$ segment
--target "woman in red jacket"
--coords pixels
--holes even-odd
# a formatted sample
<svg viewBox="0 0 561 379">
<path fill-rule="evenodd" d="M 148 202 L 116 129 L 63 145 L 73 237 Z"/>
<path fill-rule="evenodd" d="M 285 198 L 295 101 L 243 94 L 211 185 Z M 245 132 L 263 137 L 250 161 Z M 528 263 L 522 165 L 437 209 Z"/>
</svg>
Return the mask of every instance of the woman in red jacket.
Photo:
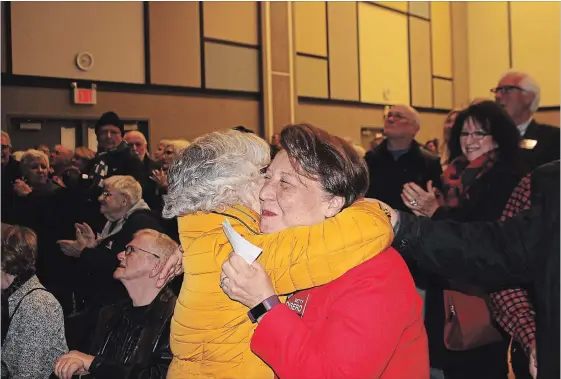
<svg viewBox="0 0 561 379">
<path fill-rule="evenodd" d="M 395 250 L 390 249 L 349 271 L 338 279 L 326 285 L 295 293 L 282 305 L 279 300 L 266 273 L 257 262 L 248 266 L 242 258 L 234 254 L 224 263 L 220 286 L 229 297 L 245 305 L 250 309 L 249 316 L 259 322 L 251 343 L 252 351 L 270 366 L 280 379 L 343 379 L 348 378 L 429 379 L 429 370 L 427 340 L 421 313 L 421 301 L 405 262 Z M 349 154 L 356 154 L 345 142 L 313 127 L 300 125 L 286 127 L 281 134 L 282 151 L 277 154 L 266 174 L 266 181 L 260 195 L 262 209 L 261 218 L 261 232 L 270 233 L 291 227 L 318 223 L 330 207 L 342 207 L 347 194 L 354 192 L 359 197 L 365 193 L 367 184 L 362 187 L 350 184 L 369 180 L 356 180 L 357 175 L 367 176 L 367 171 L 350 164 Z"/>
</svg>

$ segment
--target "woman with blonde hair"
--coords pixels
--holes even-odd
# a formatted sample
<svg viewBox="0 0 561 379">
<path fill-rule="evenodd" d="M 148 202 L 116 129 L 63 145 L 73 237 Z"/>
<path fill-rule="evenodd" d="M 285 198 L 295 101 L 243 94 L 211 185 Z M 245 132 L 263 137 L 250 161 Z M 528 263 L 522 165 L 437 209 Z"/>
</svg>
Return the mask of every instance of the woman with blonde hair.
<svg viewBox="0 0 561 379">
<path fill-rule="evenodd" d="M 289 229 L 270 235 L 259 235 L 259 221 L 281 216 L 262 212 L 259 195 L 264 179 L 262 174 L 270 162 L 270 146 L 257 135 L 231 130 L 210 133 L 197 139 L 177 156 L 169 172 L 169 190 L 165 197 L 164 218 L 179 217 L 179 233 L 184 252 L 182 266 L 177 267 L 177 272 L 185 271 L 185 276 L 172 321 L 170 342 L 174 357 L 168 372 L 168 378 L 273 378 L 274 374 L 270 368 L 251 352 L 249 342 L 256 325 L 248 317 L 247 309 L 241 304 L 230 300 L 219 288 L 221 266 L 233 249 L 222 229 L 222 224 L 226 219 L 238 233 L 264 250 L 258 259 L 270 273 L 278 294 L 289 294 L 298 290 L 324 284 L 342 275 L 348 270 L 385 250 L 391 242 L 393 234 L 388 218 L 377 202 L 359 201 L 368 184 L 366 165 L 350 145 L 339 138 L 334 138 L 334 147 L 320 151 L 325 162 L 345 168 L 347 174 L 334 177 L 330 185 L 337 196 L 319 191 L 314 201 L 295 205 L 304 209 L 314 208 L 315 212 L 308 212 L 308 220 L 300 220 L 302 227 Z M 288 188 L 298 184 L 288 174 L 281 185 Z M 167 277 L 165 268 L 161 276 L 163 283 Z M 176 261 L 170 260 L 167 267 Z"/>
<path fill-rule="evenodd" d="M 163 231 L 159 217 L 151 211 L 149 207 L 142 199 L 142 189 L 139 183 L 131 176 L 123 176 L 117 175 L 103 180 L 103 191 L 98 199 L 100 203 L 100 211 L 108 221 L 97 236 L 87 223 L 76 223 L 76 240 L 59 240 L 58 244 L 63 252 L 70 257 L 79 258 L 77 269 L 81 278 L 81 287 L 78 291 L 85 302 L 87 316 L 83 316 L 91 323 L 81 324 L 77 321 L 75 336 L 77 340 L 82 339 L 81 333 L 91 333 L 95 326 L 98 310 L 105 305 L 124 299 L 128 296 L 126 291 L 120 282 L 113 279 L 113 273 L 119 264 L 117 256 L 133 238 L 136 232 L 143 229 L 153 229 L 157 231 Z M 73 349 L 89 349 L 85 336 L 80 347 L 72 346 Z"/>
</svg>

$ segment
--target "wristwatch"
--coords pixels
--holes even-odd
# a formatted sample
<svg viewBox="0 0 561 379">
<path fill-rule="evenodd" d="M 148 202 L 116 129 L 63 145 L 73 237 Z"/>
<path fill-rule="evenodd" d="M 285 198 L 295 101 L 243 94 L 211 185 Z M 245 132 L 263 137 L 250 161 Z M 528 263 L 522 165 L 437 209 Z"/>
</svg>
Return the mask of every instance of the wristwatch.
<svg viewBox="0 0 561 379">
<path fill-rule="evenodd" d="M 248 311 L 248 316 L 252 323 L 256 323 L 260 317 L 264 315 L 270 310 L 277 305 L 281 304 L 279 299 L 275 294 L 264 300 L 264 301 Z"/>
</svg>

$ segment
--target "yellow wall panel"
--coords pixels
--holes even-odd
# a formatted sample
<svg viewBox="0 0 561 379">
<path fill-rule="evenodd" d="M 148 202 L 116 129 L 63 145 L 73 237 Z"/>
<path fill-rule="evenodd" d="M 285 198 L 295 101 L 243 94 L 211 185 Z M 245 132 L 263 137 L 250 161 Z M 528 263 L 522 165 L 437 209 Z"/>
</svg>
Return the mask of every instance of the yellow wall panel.
<svg viewBox="0 0 561 379">
<path fill-rule="evenodd" d="M 358 56 L 357 25 L 357 4 L 354 2 L 327 2 L 329 30 L 329 60 L 330 92 L 331 98 L 336 99 L 350 100 L 359 101 L 359 96 Z"/>
<path fill-rule="evenodd" d="M 450 78 L 452 78 L 452 55 L 451 32 L 451 23 L 450 2 L 446 1 L 440 2 L 435 1 L 430 3 L 431 11 L 431 29 L 433 63 L 433 74 L 439 76 Z"/>
<path fill-rule="evenodd" d="M 431 67 L 430 44 L 430 22 L 412 17 L 409 20 L 410 49 L 411 71 L 411 103 L 413 106 L 428 107 L 432 107 L 432 78 Z"/>
<path fill-rule="evenodd" d="M 144 58 L 143 2 L 13 2 L 11 8 L 13 74 L 44 76 L 135 83 L 145 83 Z M 93 55 L 94 65 L 87 71 L 82 71 L 75 64 L 76 55 L 81 52 L 88 52 Z"/>
<path fill-rule="evenodd" d="M 468 42 L 469 78 L 470 100 L 479 97 L 490 98 L 490 89 L 496 85 L 501 74 L 509 68 L 509 41 L 507 7 L 507 2 L 468 2 L 467 6 L 468 14 L 467 20 Z"/>
<path fill-rule="evenodd" d="M 410 1 L 409 4 L 409 10 L 410 14 L 425 18 L 425 19 L 429 19 L 430 17 L 430 6 L 428 1 Z"/>
<path fill-rule="evenodd" d="M 203 1 L 204 33 L 206 37 L 256 45 L 258 44 L 258 30 L 257 3 L 254 1 L 240 2 L 242 1 Z"/>
<path fill-rule="evenodd" d="M 516 69 L 530 73 L 538 82 L 541 87 L 541 106 L 559 106 L 560 102 L 560 53 L 560 20 L 561 8 L 559 2 L 510 2 L 511 14 L 512 65 Z"/>
<path fill-rule="evenodd" d="M 377 1 L 375 3 L 391 8 L 404 12 L 408 12 L 408 2 L 406 1 Z"/>
<path fill-rule="evenodd" d="M 327 61 L 323 59 L 300 56 L 298 56 L 296 62 L 297 95 L 300 96 L 320 98 L 328 98 Z"/>
<path fill-rule="evenodd" d="M 201 87 L 200 40 L 199 15 L 199 5 L 195 2 L 162 2 L 149 2 L 150 40 L 150 58 L 151 82 L 155 84 L 176 85 L 195 87 Z"/>
<path fill-rule="evenodd" d="M 448 80 L 438 78 L 434 78 L 434 107 L 440 109 L 452 109 L 453 105 L 453 97 L 452 82 Z"/>
<path fill-rule="evenodd" d="M 257 48 L 233 46 L 217 43 L 205 42 L 205 70 L 206 88 L 248 91 L 259 91 L 259 62 Z"/>
<path fill-rule="evenodd" d="M 320 56 L 327 56 L 327 36 L 326 13 L 326 3 L 321 1 L 317 2 L 304 1 L 302 2 L 294 2 L 295 31 L 296 51 L 298 52 L 312 54 Z"/>
<path fill-rule="evenodd" d="M 453 93 L 454 107 L 462 107 L 470 103 L 469 91 L 468 46 L 467 15 L 467 2 L 451 2 L 452 41 L 453 71 Z"/>
<path fill-rule="evenodd" d="M 361 101 L 365 102 L 389 104 L 410 104 L 409 83 L 409 52 L 407 28 L 407 16 L 390 10 L 359 2 L 359 52 L 361 88 Z M 391 38 L 384 37 L 391 29 Z"/>
</svg>

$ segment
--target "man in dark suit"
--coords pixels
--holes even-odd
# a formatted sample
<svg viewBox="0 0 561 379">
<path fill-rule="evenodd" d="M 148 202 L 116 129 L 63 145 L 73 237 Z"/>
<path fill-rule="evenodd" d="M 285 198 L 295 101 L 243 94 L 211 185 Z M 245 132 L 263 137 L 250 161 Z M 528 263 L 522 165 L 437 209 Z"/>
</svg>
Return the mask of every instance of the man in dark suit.
<svg viewBox="0 0 561 379">
<path fill-rule="evenodd" d="M 534 113 L 538 110 L 540 99 L 540 88 L 537 82 L 527 73 L 511 70 L 504 74 L 499 81 L 497 87 L 491 90 L 495 95 L 497 103 L 504 107 L 516 124 L 520 132 L 521 138 L 522 156 L 525 168 L 529 173 L 537 167 L 560 158 L 560 128 L 549 125 L 537 123 L 533 118 Z"/>
<path fill-rule="evenodd" d="M 379 199 L 396 209 L 410 213 L 410 209 L 403 203 L 401 196 L 403 185 L 410 182 L 414 182 L 425 189 L 429 180 L 433 181 L 433 186 L 441 188 L 441 177 L 442 171 L 439 158 L 423 147 L 414 139 L 420 128 L 420 115 L 412 108 L 405 105 L 394 105 L 384 119 L 384 132 L 386 139 L 365 157 L 369 169 L 370 183 L 366 197 Z"/>
</svg>

